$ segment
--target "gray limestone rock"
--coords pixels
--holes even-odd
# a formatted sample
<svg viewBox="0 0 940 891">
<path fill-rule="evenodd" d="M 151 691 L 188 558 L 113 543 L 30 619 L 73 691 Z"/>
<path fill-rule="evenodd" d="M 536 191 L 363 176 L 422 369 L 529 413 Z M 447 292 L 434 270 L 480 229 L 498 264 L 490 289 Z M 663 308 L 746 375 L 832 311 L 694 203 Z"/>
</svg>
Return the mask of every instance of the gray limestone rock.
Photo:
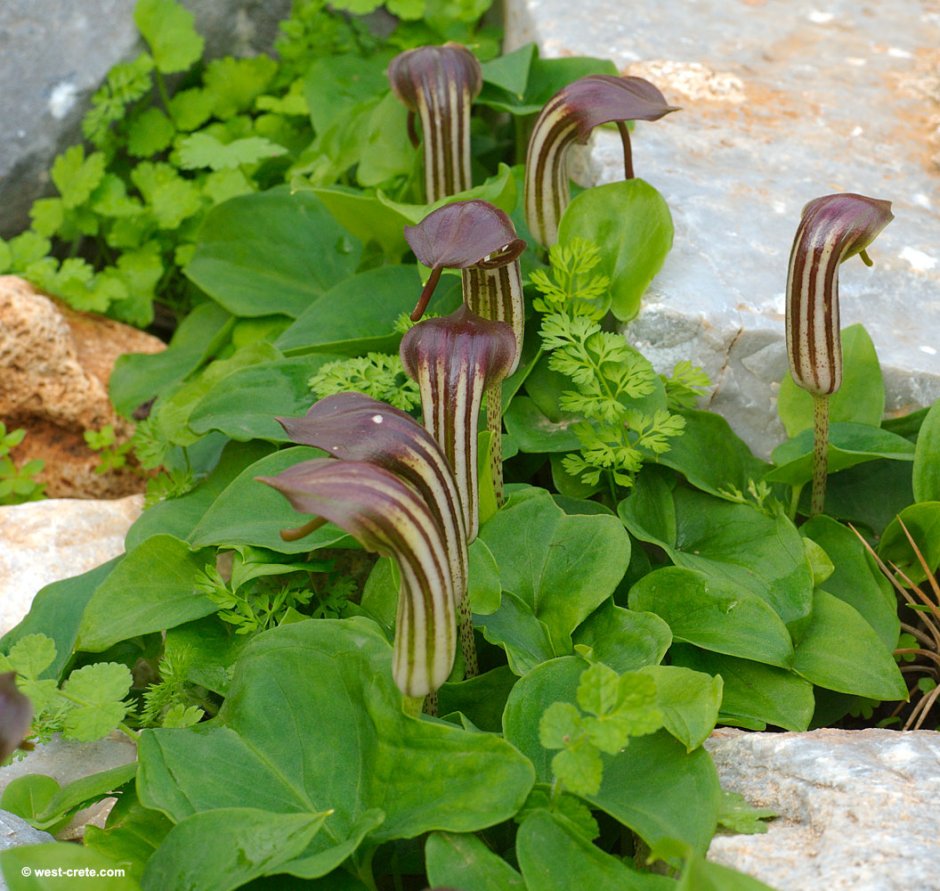
<svg viewBox="0 0 940 891">
<path fill-rule="evenodd" d="M 113 64 L 133 57 L 142 49 L 133 20 L 134 0 L 85 0 L 68 4 L 58 0 L 5 0 L 0 5 L 0 211 L 0 236 L 9 237 L 27 226 L 30 203 L 48 187 L 48 170 L 54 155 L 80 139 L 80 121 L 90 97 Z M 184 5 L 195 13 L 197 28 L 207 41 L 207 53 L 212 56 L 251 54 L 270 48 L 276 34 L 278 21 L 290 11 L 290 0 L 183 0 Z"/>
<path fill-rule="evenodd" d="M 24 845 L 41 844 L 54 841 L 54 837 L 48 833 L 34 828 L 24 820 L 8 811 L 0 810 L 0 851 Z M 0 891 L 7 891 L 8 886 L 1 875 L 0 878 Z"/>
<path fill-rule="evenodd" d="M 81 574 L 123 553 L 126 532 L 142 511 L 143 495 L 133 495 L 122 499 L 97 501 L 73 499 L 53 499 L 19 505 L 0 507 L 0 603 L 0 637 L 16 625 L 28 611 L 35 595 L 43 587 L 55 581 Z"/>
<path fill-rule="evenodd" d="M 708 402 L 764 457 L 785 436 L 775 413 L 777 385 L 785 371 L 784 296 L 788 256 L 803 204 L 817 196 L 847 190 L 893 201 L 895 219 L 870 248 L 873 270 L 852 259 L 841 271 L 842 325 L 864 322 L 874 341 L 885 373 L 889 411 L 902 412 L 940 398 L 940 13 L 933 3 L 908 0 L 877 4 L 725 0 L 631 4 L 628 8 L 608 0 L 587 0 L 573 17 L 565 0 L 514 0 L 506 10 L 509 49 L 536 40 L 544 56 L 590 55 L 610 58 L 625 73 L 647 77 L 683 110 L 655 123 L 637 123 L 633 142 L 636 173 L 661 191 L 671 207 L 676 229 L 674 248 L 647 295 L 640 316 L 628 327 L 628 337 L 664 372 L 682 357 L 704 366 L 715 385 Z M 587 163 L 590 183 L 623 178 L 618 135 L 597 133 Z"/>
<path fill-rule="evenodd" d="M 925 731 L 905 732 L 873 729 L 860 731 L 822 730 L 805 733 L 752 733 L 722 728 L 705 744 L 714 759 L 723 788 L 742 794 L 751 805 L 773 809 L 779 814 L 764 835 L 718 835 L 711 843 L 709 859 L 753 875 L 779 891 L 804 891 L 824 888 L 830 891 L 903 891 L 940 888 L 940 813 L 936 805 L 940 791 L 940 734 Z"/>
</svg>

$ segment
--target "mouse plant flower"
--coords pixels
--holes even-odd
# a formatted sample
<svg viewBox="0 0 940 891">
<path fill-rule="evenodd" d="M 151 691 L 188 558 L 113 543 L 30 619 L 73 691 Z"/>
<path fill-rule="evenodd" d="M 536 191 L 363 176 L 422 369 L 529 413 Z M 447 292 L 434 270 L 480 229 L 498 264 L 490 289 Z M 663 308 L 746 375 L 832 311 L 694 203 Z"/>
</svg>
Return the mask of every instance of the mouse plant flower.
<svg viewBox="0 0 940 891">
<path fill-rule="evenodd" d="M 408 127 L 412 145 L 418 146 L 414 123 L 416 113 L 420 117 L 424 143 L 425 200 L 429 203 L 471 188 L 470 111 L 472 102 L 480 92 L 482 85 L 482 72 L 478 61 L 470 51 L 460 45 L 449 43 L 442 46 L 425 46 L 403 52 L 394 58 L 389 65 L 388 74 L 392 90 L 408 109 Z"/>
<path fill-rule="evenodd" d="M 486 320 L 507 323 L 513 334 L 515 345 L 505 377 L 515 371 L 521 354 L 524 332 L 524 307 L 519 258 L 527 245 L 517 235 L 509 217 L 490 203 L 479 200 L 453 202 L 434 211 L 415 226 L 405 228 L 405 237 L 420 262 L 432 269 L 411 319 L 420 319 L 444 268 L 461 269 L 464 303 L 471 314 Z M 487 426 L 493 436 L 492 464 L 494 484 L 498 501 L 502 494 L 501 422 L 501 378 L 493 377 L 487 393 Z M 426 419 L 429 407 L 425 404 Z"/>
<path fill-rule="evenodd" d="M 410 319 L 415 322 L 423 315 L 444 269 L 461 269 L 463 298 L 471 312 L 486 319 L 508 323 L 515 334 L 518 355 L 521 350 L 524 331 L 524 308 L 519 259 L 527 244 L 518 236 L 508 215 L 488 202 L 479 199 L 451 203 L 431 212 L 416 225 L 404 227 L 404 236 L 419 261 L 432 270 Z"/>
<path fill-rule="evenodd" d="M 814 446 L 811 514 L 821 513 L 824 507 L 828 453 L 828 398 L 841 387 L 842 365 L 838 288 L 838 266 L 856 253 L 868 266 L 873 264 L 865 250 L 893 218 L 890 202 L 851 193 L 825 195 L 810 202 L 803 209 L 789 259 L 786 307 L 786 332 L 790 371 L 796 384 L 813 395 L 814 403 Z"/>
<path fill-rule="evenodd" d="M 625 180 L 634 178 L 631 142 L 626 122 L 633 120 L 654 121 L 679 108 L 667 104 L 660 90 L 645 79 L 631 76 L 588 75 L 561 89 L 543 108 L 534 125 L 527 150 L 525 184 L 525 213 L 528 226 L 537 241 L 548 248 L 556 241 L 560 219 L 569 202 L 570 194 L 568 181 L 567 158 L 570 147 L 575 143 L 586 144 L 594 128 L 605 123 L 617 123 L 623 146 Z"/>
<path fill-rule="evenodd" d="M 298 511 L 316 515 L 319 521 L 331 521 L 357 539 L 366 549 L 396 559 L 401 575 L 393 655 L 393 677 L 406 697 L 420 698 L 432 693 L 450 676 L 456 651 L 456 609 L 466 600 L 467 553 L 462 511 L 453 477 L 441 450 L 421 425 L 404 413 L 359 394 L 339 394 L 317 403 L 305 419 L 282 420 L 284 427 L 299 442 L 316 445 L 336 457 L 315 459 L 294 465 L 274 477 L 258 477 L 284 495 Z M 311 531 L 315 524 L 307 524 L 303 531 Z"/>
<path fill-rule="evenodd" d="M 318 447 L 338 459 L 374 463 L 396 475 L 414 487 L 430 507 L 441 529 L 453 579 L 462 650 L 468 677 L 476 674 L 477 662 L 469 604 L 467 600 L 467 548 L 468 538 L 460 495 L 449 463 L 437 441 L 408 414 L 357 392 L 335 394 L 319 401 L 301 418 L 278 418 L 279 422 L 294 442 Z M 375 417 L 383 418 L 376 424 Z"/>
<path fill-rule="evenodd" d="M 469 542 L 476 538 L 479 522 L 478 510 L 477 427 L 484 392 L 492 395 L 515 362 L 516 344 L 512 329 L 504 322 L 482 319 L 464 305 L 447 317 L 428 319 L 411 328 L 402 339 L 400 353 L 405 370 L 418 384 L 421 395 L 425 427 L 440 445 L 453 471 L 459 492 Z"/>
</svg>

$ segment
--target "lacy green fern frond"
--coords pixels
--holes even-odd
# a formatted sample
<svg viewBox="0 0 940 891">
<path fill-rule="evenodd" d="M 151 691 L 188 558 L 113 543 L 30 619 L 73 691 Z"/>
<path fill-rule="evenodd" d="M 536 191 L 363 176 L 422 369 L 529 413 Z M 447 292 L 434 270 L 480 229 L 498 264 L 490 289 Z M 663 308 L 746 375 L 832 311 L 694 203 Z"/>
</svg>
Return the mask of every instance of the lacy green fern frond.
<svg viewBox="0 0 940 891">
<path fill-rule="evenodd" d="M 668 404 L 671 409 L 686 408 L 694 408 L 706 389 L 712 384 L 709 377 L 701 367 L 695 366 L 687 360 L 682 360 L 675 365 L 671 376 L 661 376 L 665 385 Z"/>
<path fill-rule="evenodd" d="M 311 378 L 308 384 L 311 390 L 321 399 L 334 394 L 353 391 L 361 393 L 405 411 L 410 411 L 420 405 L 420 394 L 417 384 L 406 375 L 398 355 L 373 352 L 364 356 L 338 360 L 325 364 Z"/>
<path fill-rule="evenodd" d="M 540 330 L 543 349 L 549 353 L 548 368 L 568 378 L 574 386 L 559 395 L 559 408 L 584 419 L 571 427 L 581 444 L 580 453 L 567 455 L 561 463 L 566 472 L 593 487 L 600 483 L 602 474 L 608 474 L 615 485 L 629 488 L 645 459 L 668 451 L 670 439 L 683 433 L 686 421 L 666 408 L 681 405 L 690 393 L 697 396 L 696 387 L 708 384 L 699 370 L 687 363 L 680 363 L 673 375 L 675 398 L 670 402 L 666 382 L 657 375 L 648 361 L 619 334 L 602 330 L 596 311 L 604 302 L 599 295 L 608 285 L 606 278 L 592 274 L 600 256 L 596 248 L 582 239 L 556 246 L 550 251 L 551 273 L 535 273 L 532 280 L 543 296 L 534 303 L 544 313 Z"/>
<path fill-rule="evenodd" d="M 544 297 L 535 299 L 533 304 L 538 311 L 548 313 L 563 310 L 573 315 L 599 319 L 605 315 L 610 304 L 609 285 L 609 276 L 597 274 L 593 271 L 601 259 L 600 248 L 582 238 L 574 238 L 570 242 L 552 245 L 549 254 L 551 267 L 550 272 L 539 270 L 533 272 L 530 278 L 531 283 Z"/>
</svg>

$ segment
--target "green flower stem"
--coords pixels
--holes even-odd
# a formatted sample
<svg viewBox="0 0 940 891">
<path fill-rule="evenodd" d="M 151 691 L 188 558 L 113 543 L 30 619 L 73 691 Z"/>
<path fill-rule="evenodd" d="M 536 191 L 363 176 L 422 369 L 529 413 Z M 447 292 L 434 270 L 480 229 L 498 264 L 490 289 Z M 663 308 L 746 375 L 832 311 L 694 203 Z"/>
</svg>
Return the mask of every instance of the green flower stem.
<svg viewBox="0 0 940 891">
<path fill-rule="evenodd" d="M 477 676 L 479 672 L 478 658 L 476 649 L 469 597 L 465 595 L 457 604 L 458 633 L 464 664 L 464 679 Z"/>
<path fill-rule="evenodd" d="M 487 428 L 492 435 L 490 454 L 491 470 L 495 497 L 497 506 L 502 506 L 505 500 L 503 488 L 503 474 L 501 441 L 502 415 L 501 381 L 496 381 L 488 388 L 486 396 Z"/>
<path fill-rule="evenodd" d="M 828 464 L 829 399 L 827 394 L 814 394 L 814 440 L 813 463 L 813 479 L 810 516 L 815 516 L 824 512 Z"/>
<path fill-rule="evenodd" d="M 130 728 L 123 722 L 121 722 L 116 729 L 120 731 L 130 738 L 136 746 L 139 742 L 139 733 Z"/>
</svg>

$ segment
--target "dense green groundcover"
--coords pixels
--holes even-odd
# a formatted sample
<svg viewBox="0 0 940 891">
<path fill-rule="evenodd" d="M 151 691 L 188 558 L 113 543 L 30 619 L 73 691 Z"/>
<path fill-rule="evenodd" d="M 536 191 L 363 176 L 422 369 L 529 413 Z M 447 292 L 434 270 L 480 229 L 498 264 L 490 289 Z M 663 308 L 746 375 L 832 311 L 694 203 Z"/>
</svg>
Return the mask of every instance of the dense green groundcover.
<svg viewBox="0 0 940 891">
<path fill-rule="evenodd" d="M 147 324 L 155 297 L 179 316 L 167 351 L 119 359 L 110 394 L 119 411 L 140 421 L 133 449 L 148 473 L 148 508 L 128 533 L 125 556 L 42 590 L 25 620 L 0 641 L 0 662 L 34 703 L 33 737 L 95 740 L 119 729 L 138 743 L 138 762 L 61 787 L 48 777 L 28 776 L 9 785 L 0 806 L 53 831 L 85 804 L 114 793 L 118 800 L 104 829 L 87 827 L 83 841 L 17 848 L 0 854 L 4 877 L 12 891 L 48 887 L 36 868 L 122 868 L 125 876 L 88 880 L 97 889 L 310 888 L 337 891 L 445 886 L 470 891 L 593 888 L 751 891 L 765 885 L 703 859 L 715 830 L 763 831 L 765 817 L 722 789 L 703 742 L 716 725 L 797 730 L 830 724 L 910 695 L 894 654 L 902 631 L 896 597 L 868 547 L 918 581 L 940 563 L 940 407 L 884 422 L 884 386 L 872 342 L 861 325 L 844 330 L 845 381 L 832 400 L 826 513 L 809 518 L 806 485 L 812 477 L 812 403 L 788 378 L 782 383 L 778 410 L 789 437 L 766 462 L 756 458 L 721 417 L 694 407 L 708 380 L 686 361 L 662 376 L 611 327 L 632 317 L 673 242 L 670 210 L 653 186 L 637 178 L 581 192 L 569 205 L 550 255 L 532 242 L 522 209 L 523 158 L 531 119 L 559 88 L 586 74 L 616 74 L 611 63 L 594 59 L 542 60 L 532 45 L 499 57 L 495 32 L 477 24 L 486 6 L 433 0 L 388 4 L 401 21 L 389 37 L 375 37 L 363 20 L 302 1 L 285 25 L 280 57 L 200 63 L 201 42 L 174 0 L 139 0 L 136 19 L 152 51 L 110 74 L 85 125 L 91 148 L 72 148 L 52 168 L 60 196 L 37 204 L 32 230 L 0 246 L 0 262 L 81 306 Z M 445 201 L 480 198 L 507 212 L 525 240 L 526 335 L 518 370 L 502 384 L 506 501 L 498 506 L 489 475 L 492 434 L 480 433 L 481 526 L 469 552 L 469 591 L 481 673 L 465 679 L 461 659 L 437 695 L 436 715 L 416 713 L 392 681 L 392 644 L 399 591 L 398 569 L 331 524 L 290 542 L 279 533 L 304 521 L 280 494 L 258 482 L 324 452 L 292 442 L 274 417 L 299 417 L 329 393 L 355 388 L 418 415 L 420 402 L 396 355 L 427 272 L 416 263 L 402 232 L 433 209 L 422 202 L 420 155 L 408 141 L 405 109 L 389 90 L 385 67 L 400 49 L 458 39 L 480 55 L 484 82 L 472 115 L 473 189 Z M 445 273 L 429 311 L 444 316 L 461 304 L 460 278 Z M 174 99 L 161 99 L 164 75 L 186 72 Z"/>
</svg>

